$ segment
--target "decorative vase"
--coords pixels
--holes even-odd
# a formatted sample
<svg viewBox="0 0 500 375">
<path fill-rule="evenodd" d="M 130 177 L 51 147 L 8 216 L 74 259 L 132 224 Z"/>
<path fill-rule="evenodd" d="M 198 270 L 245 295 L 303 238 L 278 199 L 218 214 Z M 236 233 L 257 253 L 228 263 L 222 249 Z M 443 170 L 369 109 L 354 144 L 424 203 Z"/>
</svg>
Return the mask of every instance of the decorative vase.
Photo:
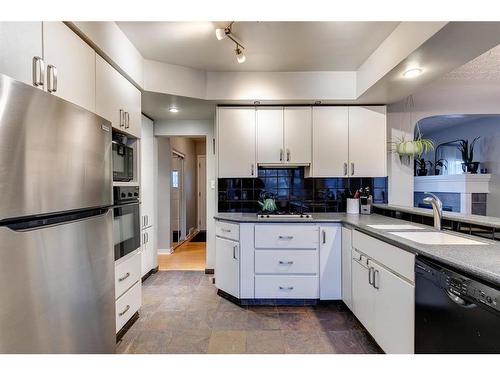
<svg viewBox="0 0 500 375">
<path fill-rule="evenodd" d="M 417 176 L 426 176 L 428 172 L 428 170 L 426 169 L 417 169 Z"/>
<path fill-rule="evenodd" d="M 466 173 L 477 174 L 477 173 L 479 166 L 480 163 L 478 162 L 469 162 L 465 163 L 462 163 L 462 169 L 464 173 Z"/>
</svg>

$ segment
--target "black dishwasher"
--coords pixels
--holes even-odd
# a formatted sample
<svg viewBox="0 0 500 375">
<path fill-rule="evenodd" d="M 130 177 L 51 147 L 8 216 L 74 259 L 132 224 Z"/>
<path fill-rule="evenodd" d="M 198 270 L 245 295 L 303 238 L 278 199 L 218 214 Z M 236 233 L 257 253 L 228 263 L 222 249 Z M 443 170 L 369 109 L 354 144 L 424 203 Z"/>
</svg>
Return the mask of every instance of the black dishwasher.
<svg viewBox="0 0 500 375">
<path fill-rule="evenodd" d="M 435 262 L 421 257 L 417 257 L 415 268 L 415 353 L 500 353 L 500 289 L 461 274 Z"/>
</svg>

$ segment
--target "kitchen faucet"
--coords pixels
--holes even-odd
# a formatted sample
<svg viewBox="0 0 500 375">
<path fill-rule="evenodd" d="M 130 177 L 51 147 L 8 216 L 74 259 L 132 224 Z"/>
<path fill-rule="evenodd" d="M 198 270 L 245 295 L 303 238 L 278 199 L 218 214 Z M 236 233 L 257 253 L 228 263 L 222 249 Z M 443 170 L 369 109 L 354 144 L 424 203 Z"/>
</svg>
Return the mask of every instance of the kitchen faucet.
<svg viewBox="0 0 500 375">
<path fill-rule="evenodd" d="M 434 228 L 438 230 L 441 230 L 442 215 L 442 202 L 435 194 L 428 192 L 423 193 L 430 196 L 428 196 L 423 199 L 423 202 L 427 204 L 431 204 L 433 209 L 434 224 Z"/>
</svg>

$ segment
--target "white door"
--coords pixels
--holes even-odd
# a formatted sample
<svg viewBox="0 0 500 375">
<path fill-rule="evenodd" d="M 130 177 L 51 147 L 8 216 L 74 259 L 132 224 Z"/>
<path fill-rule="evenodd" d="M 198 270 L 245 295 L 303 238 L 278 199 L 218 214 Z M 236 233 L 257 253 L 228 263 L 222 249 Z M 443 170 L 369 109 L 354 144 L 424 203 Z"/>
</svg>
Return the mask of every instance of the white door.
<svg viewBox="0 0 500 375">
<path fill-rule="evenodd" d="M 375 320 L 374 315 L 375 311 L 374 290 L 368 279 L 369 275 L 369 271 L 366 262 L 366 257 L 363 256 L 361 262 L 357 256 L 356 257 L 357 252 L 353 251 L 352 266 L 352 297 L 353 311 L 356 316 L 368 331 L 373 334 L 375 327 Z"/>
<path fill-rule="evenodd" d="M 219 108 L 218 113 L 218 156 L 219 178 L 252 177 L 257 176 L 256 165 L 256 132 L 255 109 L 246 107 L 244 108 L 231 108 Z"/>
<path fill-rule="evenodd" d="M 386 353 L 391 354 L 401 353 L 412 354 L 414 353 L 414 286 L 406 281 L 385 269 L 385 268 L 375 264 L 370 264 L 374 267 L 375 301 L 375 332 L 372 334 L 380 346 Z"/>
<path fill-rule="evenodd" d="M 257 134 L 257 162 L 260 164 L 278 164 L 284 162 L 284 140 L 283 107 L 263 107 L 256 110 Z"/>
<path fill-rule="evenodd" d="M 284 107 L 284 132 L 285 160 L 288 162 L 298 164 L 310 164 L 312 157 L 312 111 L 311 107 Z"/>
<path fill-rule="evenodd" d="M 229 240 L 216 237 L 216 251 L 215 274 L 215 283 L 218 288 L 231 295 L 238 298 L 240 294 L 239 289 L 240 276 L 239 267 L 239 243 L 234 241 Z"/>
<path fill-rule="evenodd" d="M 96 84 L 95 63 L 96 55 L 94 50 L 62 22 L 43 22 L 43 40 L 44 58 L 46 65 L 46 90 L 50 90 L 49 76 L 51 72 L 50 66 L 56 67 L 52 72 L 57 75 L 57 85 L 52 86 L 54 90 L 53 94 L 89 110 L 95 113 L 96 91 Z"/>
<path fill-rule="evenodd" d="M 352 310 L 353 309 L 352 302 L 352 291 L 351 293 L 352 283 L 351 276 L 352 270 L 352 230 L 346 228 L 342 228 L 342 299 L 347 306 Z"/>
<path fill-rule="evenodd" d="M 199 230 L 206 230 L 206 167 L 206 157 L 204 154 L 203 156 L 199 155 L 198 157 L 197 170 L 197 188 L 198 192 L 197 197 L 198 197 L 197 204 L 197 213 L 198 219 L 197 221 Z"/>
<path fill-rule="evenodd" d="M 320 226 L 320 299 L 325 300 L 337 300 L 341 299 L 341 274 L 342 270 L 341 257 L 341 229 L 340 225 Z"/>
<path fill-rule="evenodd" d="M 387 175 L 386 169 L 387 159 L 386 128 L 386 106 L 371 106 L 367 107 L 357 106 L 349 106 L 349 175 L 357 177 L 382 177 Z"/>
<path fill-rule="evenodd" d="M 33 76 L 33 59 L 36 57 L 43 59 L 42 40 L 42 22 L 0 22 L 0 73 L 33 86 L 34 82 L 37 78 Z M 44 78 L 44 72 L 40 75 Z"/>
<path fill-rule="evenodd" d="M 349 118 L 348 107 L 314 107 L 312 117 L 312 153 L 312 177 L 346 177 L 348 172 L 348 156 Z"/>
<path fill-rule="evenodd" d="M 142 115 L 140 150 L 140 173 L 141 177 L 140 181 L 141 187 L 141 227 L 144 228 L 154 225 L 154 221 L 155 217 L 154 212 L 154 195 L 155 191 L 154 186 L 154 144 L 153 121 Z"/>
<path fill-rule="evenodd" d="M 155 243 L 154 234 L 154 227 L 149 227 L 141 232 L 142 237 L 141 258 L 141 276 L 143 276 L 156 267 L 155 257 L 156 255 Z"/>
</svg>

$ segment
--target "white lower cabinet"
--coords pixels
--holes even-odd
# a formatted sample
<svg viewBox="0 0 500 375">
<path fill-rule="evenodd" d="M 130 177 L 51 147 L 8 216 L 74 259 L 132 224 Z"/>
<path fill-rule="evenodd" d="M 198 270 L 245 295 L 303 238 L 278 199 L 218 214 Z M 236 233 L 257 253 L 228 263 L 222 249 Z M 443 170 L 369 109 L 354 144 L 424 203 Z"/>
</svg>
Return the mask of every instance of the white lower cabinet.
<svg viewBox="0 0 500 375">
<path fill-rule="evenodd" d="M 217 288 L 237 298 L 240 298 L 240 273 L 239 269 L 240 265 L 239 258 L 239 242 L 232 240 L 216 237 L 216 244 L 215 281 Z"/>
<path fill-rule="evenodd" d="M 145 276 L 149 272 L 155 268 L 157 263 L 156 258 L 157 255 L 156 252 L 154 234 L 155 236 L 155 227 L 149 227 L 142 230 L 141 233 L 142 237 L 141 260 L 141 277 Z"/>
<path fill-rule="evenodd" d="M 360 237 L 361 241 L 353 241 L 355 247 L 362 245 L 367 253 L 363 253 L 356 248 L 352 248 L 352 299 L 353 311 L 356 316 L 386 353 L 414 353 L 414 284 L 412 280 L 403 276 L 414 261 L 414 256 L 400 249 L 401 254 L 406 255 L 395 262 L 390 253 L 395 250 L 393 246 L 353 230 L 353 239 Z M 386 259 L 388 263 L 392 263 L 392 267 L 381 263 L 381 259 Z"/>
<path fill-rule="evenodd" d="M 349 309 L 353 310 L 352 299 L 352 230 L 344 227 L 342 229 L 341 249 L 342 247 L 342 262 L 341 260 L 342 266 L 342 299 Z"/>
<path fill-rule="evenodd" d="M 342 265 L 341 254 L 341 226 L 337 224 L 332 224 L 330 225 L 324 225 L 319 228 L 320 239 L 319 252 L 320 268 L 319 272 L 320 280 L 320 300 L 341 300 Z"/>
<path fill-rule="evenodd" d="M 141 289 L 142 285 L 141 280 L 141 254 L 138 250 L 116 261 L 115 264 L 115 296 L 116 300 L 115 304 L 116 318 L 116 332 L 118 332 L 139 309 L 141 305 L 142 298 Z"/>
<path fill-rule="evenodd" d="M 141 305 L 142 294 L 140 282 L 136 282 L 126 293 L 116 300 L 116 332 L 118 333 L 128 321 L 139 309 Z"/>
</svg>

